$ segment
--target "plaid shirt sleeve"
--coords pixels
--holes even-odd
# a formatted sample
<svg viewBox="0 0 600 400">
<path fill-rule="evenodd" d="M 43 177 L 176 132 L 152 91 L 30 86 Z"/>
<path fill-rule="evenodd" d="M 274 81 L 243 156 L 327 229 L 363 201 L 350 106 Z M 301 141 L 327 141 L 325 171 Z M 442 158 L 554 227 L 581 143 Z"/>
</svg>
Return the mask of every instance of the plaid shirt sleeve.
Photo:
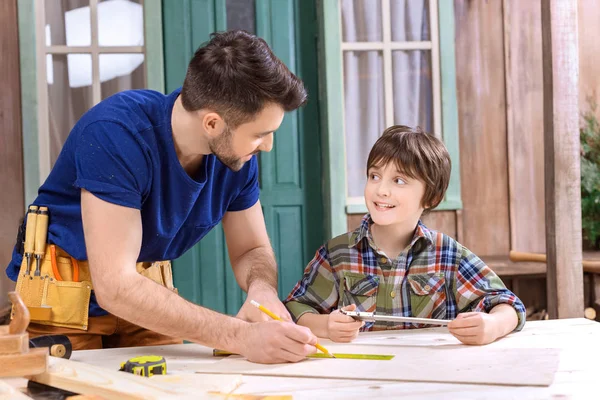
<svg viewBox="0 0 600 400">
<path fill-rule="evenodd" d="M 514 331 L 520 331 L 524 326 L 526 319 L 525 307 L 521 300 L 512 292 L 506 288 L 502 281 L 481 259 L 467 249 L 463 247 L 462 253 L 456 276 L 456 283 L 454 288 L 456 301 L 458 306 L 459 312 L 466 312 L 470 311 L 481 312 L 490 312 L 492 308 L 499 304 L 509 304 L 514 308 L 518 316 L 518 324 Z"/>
<path fill-rule="evenodd" d="M 329 255 L 326 246 L 322 246 L 316 253 L 315 257 L 308 264 L 301 279 L 295 286 L 287 298 L 284 302 L 287 308 L 295 322 L 305 313 L 328 314 L 334 310 L 338 305 L 339 291 L 339 280 L 332 268 L 329 261 Z"/>
</svg>

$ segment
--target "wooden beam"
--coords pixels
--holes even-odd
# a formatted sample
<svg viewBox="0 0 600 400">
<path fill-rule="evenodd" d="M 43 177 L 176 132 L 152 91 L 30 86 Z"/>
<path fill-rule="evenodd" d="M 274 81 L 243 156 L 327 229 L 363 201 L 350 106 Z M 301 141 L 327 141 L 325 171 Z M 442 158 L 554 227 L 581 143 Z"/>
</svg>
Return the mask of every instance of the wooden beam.
<svg viewBox="0 0 600 400">
<path fill-rule="evenodd" d="M 581 317 L 583 313 L 583 287 L 581 221 L 578 84 L 579 74 L 577 0 L 545 0 L 541 2 L 542 20 L 543 73 L 544 89 L 544 134 L 546 217 L 546 243 L 548 258 L 547 278 L 548 310 L 550 318 L 560 318 Z"/>
</svg>

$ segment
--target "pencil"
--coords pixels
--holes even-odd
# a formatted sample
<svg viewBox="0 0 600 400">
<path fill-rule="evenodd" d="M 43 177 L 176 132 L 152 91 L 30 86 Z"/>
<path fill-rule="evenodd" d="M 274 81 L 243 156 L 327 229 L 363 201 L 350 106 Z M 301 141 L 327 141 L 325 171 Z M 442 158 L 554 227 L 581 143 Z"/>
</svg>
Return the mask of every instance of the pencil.
<svg viewBox="0 0 600 400">
<path fill-rule="evenodd" d="M 251 300 L 251 304 L 258 308 L 261 311 L 275 320 L 279 321 L 283 321 L 280 317 L 269 310 L 254 300 Z M 315 347 L 333 358 L 335 358 L 335 356 L 328 351 L 328 350 L 318 343 L 317 344 L 316 342 Z"/>
</svg>

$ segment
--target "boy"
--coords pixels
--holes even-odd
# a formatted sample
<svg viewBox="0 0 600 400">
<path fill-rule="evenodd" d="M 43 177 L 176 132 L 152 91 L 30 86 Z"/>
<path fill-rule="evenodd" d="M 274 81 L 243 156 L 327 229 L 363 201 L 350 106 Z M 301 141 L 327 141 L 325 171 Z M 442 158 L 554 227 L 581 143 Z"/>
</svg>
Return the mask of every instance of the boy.
<svg viewBox="0 0 600 400">
<path fill-rule="evenodd" d="M 442 201 L 449 182 L 451 166 L 450 157 L 443 143 L 432 135 L 404 126 L 392 126 L 385 131 L 372 148 L 367 161 L 367 180 L 364 195 L 369 213 L 363 219 L 359 228 L 330 240 L 318 250 L 299 281 L 285 301 L 286 306 L 297 323 L 310 328 L 316 335 L 340 342 L 351 342 L 360 331 L 419 328 L 428 326 L 409 323 L 377 322 L 363 323 L 341 313 L 338 308 L 392 315 L 454 320 L 448 325 L 450 333 L 465 344 L 487 344 L 512 332 L 521 330 L 525 322 L 525 306 L 477 256 L 448 236 L 428 229 L 420 220 L 422 214 L 434 208 Z"/>
</svg>

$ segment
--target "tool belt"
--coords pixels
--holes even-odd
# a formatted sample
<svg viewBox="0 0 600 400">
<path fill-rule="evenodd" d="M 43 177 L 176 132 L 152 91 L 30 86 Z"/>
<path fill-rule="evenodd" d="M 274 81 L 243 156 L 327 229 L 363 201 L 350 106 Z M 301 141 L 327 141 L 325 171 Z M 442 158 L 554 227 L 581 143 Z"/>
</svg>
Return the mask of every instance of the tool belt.
<svg viewBox="0 0 600 400">
<path fill-rule="evenodd" d="M 16 290 L 29 310 L 31 322 L 40 324 L 84 330 L 88 329 L 89 305 L 91 293 L 93 289 L 88 262 L 75 259 L 57 246 L 52 244 L 46 244 L 46 235 L 42 234 L 44 245 L 40 251 L 38 242 L 35 247 L 35 254 L 40 260 L 23 257 L 17 281 Z M 135 264 L 138 273 L 171 290 L 177 292 L 173 285 L 172 269 L 170 261 L 159 261 L 157 262 L 142 262 Z M 25 230 L 25 254 L 32 254 L 33 246 L 26 243 L 30 237 Z M 29 220 L 26 229 L 30 229 Z M 39 225 L 36 234 L 40 232 Z"/>
</svg>

